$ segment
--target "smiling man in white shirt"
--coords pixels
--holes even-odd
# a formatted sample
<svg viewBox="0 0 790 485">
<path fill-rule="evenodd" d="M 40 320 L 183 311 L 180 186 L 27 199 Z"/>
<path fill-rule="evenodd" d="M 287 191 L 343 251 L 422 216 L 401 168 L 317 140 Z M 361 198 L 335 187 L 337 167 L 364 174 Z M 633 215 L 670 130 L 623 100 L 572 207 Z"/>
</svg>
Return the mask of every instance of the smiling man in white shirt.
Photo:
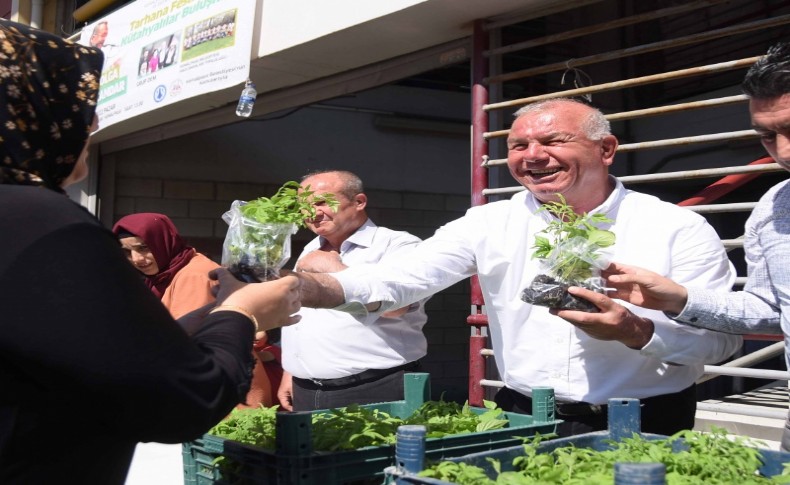
<svg viewBox="0 0 790 485">
<path fill-rule="evenodd" d="M 615 232 L 617 242 L 610 248 L 613 260 L 643 266 L 693 285 L 727 292 L 736 278 L 722 244 L 714 229 L 698 214 L 656 198 L 626 189 L 609 171 L 618 143 L 601 111 L 574 99 L 554 99 L 528 105 L 518 111 L 508 138 L 508 167 L 513 177 L 528 190 L 515 194 L 512 198 L 471 208 L 464 216 L 440 228 L 405 258 L 372 268 L 356 267 L 331 275 L 304 275 L 303 306 L 340 306 L 364 320 L 432 294 L 477 273 L 486 306 L 490 335 L 496 363 L 505 385 L 496 396 L 497 403 L 506 410 L 531 414 L 531 390 L 540 385 L 554 388 L 559 418 L 565 420 L 558 432 L 565 436 L 606 429 L 606 404 L 609 398 L 640 398 L 642 405 L 642 431 L 667 435 L 693 427 L 696 404 L 695 381 L 702 376 L 704 364 L 718 363 L 733 354 L 742 344 L 740 337 L 685 327 L 658 312 L 608 300 L 598 313 L 586 313 L 580 321 L 556 317 L 556 310 L 524 303 L 521 292 L 541 270 L 539 261 L 531 258 L 536 235 L 557 217 L 541 209 L 545 203 L 559 201 L 561 194 L 576 213 L 600 213 L 615 221 L 601 228 Z"/>
</svg>

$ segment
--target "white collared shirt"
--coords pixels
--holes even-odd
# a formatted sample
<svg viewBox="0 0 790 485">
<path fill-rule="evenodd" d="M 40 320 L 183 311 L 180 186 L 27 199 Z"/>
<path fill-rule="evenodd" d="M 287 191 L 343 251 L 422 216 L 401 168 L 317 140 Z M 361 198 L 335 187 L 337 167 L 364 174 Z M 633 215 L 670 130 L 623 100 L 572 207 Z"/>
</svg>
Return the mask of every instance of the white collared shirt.
<svg viewBox="0 0 790 485">
<path fill-rule="evenodd" d="M 445 225 L 405 258 L 372 268 L 356 267 L 334 274 L 344 287 L 348 311 L 356 311 L 360 319 L 366 318 L 358 303 L 383 301 L 381 312 L 428 296 L 474 274 L 478 275 L 486 305 L 492 346 L 499 371 L 507 387 L 528 395 L 534 386 L 551 386 L 557 399 L 604 404 L 611 397 L 643 398 L 679 391 L 689 386 L 702 375 L 704 364 L 720 362 L 736 351 L 742 343 L 742 338 L 680 325 L 659 312 L 626 305 L 633 312 L 654 321 L 655 331 L 649 343 L 639 351 L 617 342 L 596 340 L 560 318 L 550 315 L 547 308 L 527 304 L 520 299 L 521 292 L 541 270 L 538 260 L 531 258 L 536 233 L 544 229 L 553 216 L 547 211 L 537 212 L 542 204 L 525 190 L 509 199 L 472 208 L 462 217 Z M 604 214 L 616 221 L 608 228 L 616 234 L 616 244 L 610 248 L 612 261 L 644 267 L 668 277 L 681 284 L 729 291 L 736 275 L 717 234 L 701 215 L 654 197 L 625 189 L 618 180 L 615 189 L 603 204 L 591 212 Z"/>
<path fill-rule="evenodd" d="M 361 322 L 347 313 L 333 310 L 302 308 L 299 313 L 303 317 L 299 323 L 282 329 L 282 367 L 294 376 L 300 378 L 326 379 L 342 377 L 359 373 L 369 369 L 387 369 L 415 361 L 425 356 L 427 351 L 427 341 L 421 329 L 428 320 L 423 307 L 427 298 L 411 305 L 407 313 L 397 318 L 380 317 L 370 322 Z M 344 264 L 351 267 L 361 264 L 385 262 L 390 258 L 406 254 L 416 246 L 420 239 L 408 233 L 377 226 L 370 219 L 341 244 L 340 256 Z M 300 258 L 310 252 L 319 249 L 324 242 L 324 238 L 318 237 L 307 244 Z"/>
</svg>

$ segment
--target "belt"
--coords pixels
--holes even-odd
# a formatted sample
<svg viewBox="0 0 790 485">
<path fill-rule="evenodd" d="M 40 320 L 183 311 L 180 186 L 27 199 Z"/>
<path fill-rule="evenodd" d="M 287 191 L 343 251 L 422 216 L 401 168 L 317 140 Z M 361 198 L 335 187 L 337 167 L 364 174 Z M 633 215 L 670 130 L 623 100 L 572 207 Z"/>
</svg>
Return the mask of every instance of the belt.
<svg viewBox="0 0 790 485">
<path fill-rule="evenodd" d="M 555 401 L 554 405 L 556 416 L 568 418 L 573 417 L 599 415 L 607 413 L 607 404 L 601 404 L 599 405 L 581 401 Z M 529 413 L 532 411 L 532 398 L 510 388 L 505 388 L 501 391 L 506 393 L 507 397 L 503 399 L 504 408 L 507 409 L 512 406 L 519 408 L 518 412 Z"/>
<path fill-rule="evenodd" d="M 581 401 L 555 401 L 555 408 L 556 414 L 560 417 L 564 417 L 568 418 L 572 417 L 587 416 L 606 414 L 608 409 L 606 404 L 593 404 Z M 679 402 L 689 399 L 695 400 L 696 386 L 693 384 L 687 388 L 678 392 L 654 396 L 640 399 L 640 408 L 645 408 L 645 406 L 650 406 L 658 408 L 665 406 L 680 406 Z M 532 410 L 532 399 L 509 388 L 505 388 L 516 395 L 518 400 L 518 405 L 524 409 L 528 410 Z"/>
<path fill-rule="evenodd" d="M 599 415 L 607 412 L 607 405 L 605 404 L 598 405 L 585 402 L 555 402 L 555 408 L 557 415 L 570 417 L 573 416 L 578 416 Z"/>
<path fill-rule="evenodd" d="M 672 408 L 683 407 L 683 403 L 690 399 L 696 402 L 696 385 L 692 384 L 687 388 L 677 392 L 653 396 L 640 399 L 640 408 L 644 410 L 650 408 L 660 409 L 666 407 Z M 555 407 L 557 414 L 562 417 L 587 416 L 607 413 L 607 404 L 596 405 L 585 402 L 556 402 Z"/>
<path fill-rule="evenodd" d="M 312 385 L 321 388 L 328 388 L 350 386 L 376 380 L 401 371 L 414 371 L 420 368 L 419 361 L 415 361 L 399 366 L 386 369 L 370 369 L 353 375 L 330 379 L 315 379 L 313 378 L 305 379 L 294 377 L 292 378 L 303 387 Z"/>
</svg>

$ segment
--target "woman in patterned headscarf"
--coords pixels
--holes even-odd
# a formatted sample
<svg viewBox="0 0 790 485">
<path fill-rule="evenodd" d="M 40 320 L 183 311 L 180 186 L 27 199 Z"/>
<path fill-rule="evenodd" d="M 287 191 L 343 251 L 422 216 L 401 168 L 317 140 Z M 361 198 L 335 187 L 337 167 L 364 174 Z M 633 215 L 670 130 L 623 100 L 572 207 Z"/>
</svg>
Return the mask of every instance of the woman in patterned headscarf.
<svg viewBox="0 0 790 485">
<path fill-rule="evenodd" d="M 198 330 L 189 338 L 129 265 L 111 231 L 63 194 L 63 187 L 86 176 L 85 156 L 96 107 L 102 56 L 99 50 L 71 43 L 51 34 L 0 19 L 0 310 L 0 484 L 38 484 L 62 482 L 72 472 L 80 483 L 123 484 L 137 441 L 155 441 L 177 443 L 198 437 L 243 399 L 248 388 L 252 363 L 250 347 L 255 331 L 298 322 L 298 281 L 293 277 L 246 286 L 224 270 L 218 270 L 220 305 L 204 316 Z"/>
<path fill-rule="evenodd" d="M 0 34 L 0 95 L 2 102 L 0 109 L 0 142 L 2 146 L 2 161 L 0 165 L 0 184 L 40 186 L 61 192 L 63 184 L 81 180 L 87 173 L 85 162 L 88 140 L 94 121 L 102 57 L 101 53 L 93 49 L 66 43 L 58 38 L 29 30 L 9 22 L 4 22 Z"/>
</svg>

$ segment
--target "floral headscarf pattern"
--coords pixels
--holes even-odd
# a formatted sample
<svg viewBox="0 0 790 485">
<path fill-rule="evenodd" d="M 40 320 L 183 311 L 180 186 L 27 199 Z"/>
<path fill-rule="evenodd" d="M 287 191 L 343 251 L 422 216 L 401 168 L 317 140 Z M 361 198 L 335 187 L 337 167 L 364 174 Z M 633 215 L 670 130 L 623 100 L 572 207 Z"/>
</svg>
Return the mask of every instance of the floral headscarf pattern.
<svg viewBox="0 0 790 485">
<path fill-rule="evenodd" d="M 88 139 L 96 108 L 103 56 L 100 50 L 73 43 L 55 35 L 0 18 L 0 184 L 33 185 L 61 191 L 60 185 L 71 173 Z"/>
</svg>

